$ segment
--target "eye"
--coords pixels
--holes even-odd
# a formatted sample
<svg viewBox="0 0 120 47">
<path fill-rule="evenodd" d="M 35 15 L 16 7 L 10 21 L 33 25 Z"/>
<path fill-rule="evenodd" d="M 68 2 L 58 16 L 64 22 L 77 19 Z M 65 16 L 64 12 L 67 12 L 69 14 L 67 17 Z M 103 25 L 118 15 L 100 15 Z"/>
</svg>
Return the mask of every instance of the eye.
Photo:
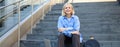
<svg viewBox="0 0 120 47">
<path fill-rule="evenodd" d="M 67 7 L 64 8 L 67 9 Z"/>
<path fill-rule="evenodd" d="M 65 9 L 70 9 L 72 7 L 65 7 Z"/>
<path fill-rule="evenodd" d="M 72 7 L 67 7 L 70 9 Z"/>
</svg>

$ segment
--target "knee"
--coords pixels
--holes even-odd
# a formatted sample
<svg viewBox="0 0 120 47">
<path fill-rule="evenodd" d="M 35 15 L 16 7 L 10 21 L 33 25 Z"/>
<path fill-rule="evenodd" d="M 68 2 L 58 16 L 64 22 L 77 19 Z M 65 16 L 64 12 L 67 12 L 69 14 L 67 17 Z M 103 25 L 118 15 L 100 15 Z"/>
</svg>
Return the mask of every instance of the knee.
<svg viewBox="0 0 120 47">
<path fill-rule="evenodd" d="M 64 36 L 65 35 L 61 33 L 58 35 L 59 38 L 63 38 Z"/>
<path fill-rule="evenodd" d="M 80 35 L 74 34 L 71 36 L 76 37 L 80 37 Z"/>
<path fill-rule="evenodd" d="M 80 35 L 74 34 L 71 36 L 75 38 L 80 38 Z"/>
</svg>

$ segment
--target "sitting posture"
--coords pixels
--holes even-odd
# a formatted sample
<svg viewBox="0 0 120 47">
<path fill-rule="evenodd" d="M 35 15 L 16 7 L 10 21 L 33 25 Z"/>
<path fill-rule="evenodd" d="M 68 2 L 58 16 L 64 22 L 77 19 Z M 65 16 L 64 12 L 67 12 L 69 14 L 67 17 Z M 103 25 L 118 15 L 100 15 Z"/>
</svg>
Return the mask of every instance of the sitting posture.
<svg viewBox="0 0 120 47">
<path fill-rule="evenodd" d="M 59 17 L 58 21 L 58 25 L 57 25 L 59 33 L 58 40 L 58 47 L 64 47 L 66 42 L 70 43 L 69 42 L 71 41 L 72 43 L 72 47 L 80 47 L 80 42 L 82 42 L 82 38 L 80 32 L 79 33 L 80 26 L 80 22 L 78 16 L 74 15 L 75 12 L 73 7 L 70 3 L 66 3 L 63 7 L 62 11 L 62 15 Z"/>
</svg>

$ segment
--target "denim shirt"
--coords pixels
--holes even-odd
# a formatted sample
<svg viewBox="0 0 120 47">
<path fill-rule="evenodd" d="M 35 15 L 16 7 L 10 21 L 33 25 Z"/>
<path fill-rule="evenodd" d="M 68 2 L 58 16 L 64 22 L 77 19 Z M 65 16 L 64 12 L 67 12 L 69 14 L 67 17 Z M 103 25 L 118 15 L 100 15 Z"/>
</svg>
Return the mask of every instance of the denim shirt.
<svg viewBox="0 0 120 47">
<path fill-rule="evenodd" d="M 80 22 L 78 16 L 74 15 L 72 15 L 71 18 L 68 19 L 66 16 L 60 16 L 58 20 L 58 24 L 57 27 L 60 28 L 67 28 L 69 29 L 62 32 L 60 32 L 67 36 L 70 37 L 73 35 L 69 32 L 75 31 L 79 31 L 80 29 Z M 82 37 L 80 33 L 80 42 L 82 42 Z"/>
</svg>

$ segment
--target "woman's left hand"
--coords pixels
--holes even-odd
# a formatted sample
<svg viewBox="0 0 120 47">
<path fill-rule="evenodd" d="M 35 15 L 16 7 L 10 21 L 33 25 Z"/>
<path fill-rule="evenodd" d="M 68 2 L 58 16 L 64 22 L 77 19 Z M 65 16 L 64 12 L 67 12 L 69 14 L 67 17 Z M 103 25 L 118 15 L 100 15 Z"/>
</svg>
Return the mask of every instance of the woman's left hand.
<svg viewBox="0 0 120 47">
<path fill-rule="evenodd" d="M 71 33 L 71 34 L 75 34 L 79 35 L 81 33 L 78 31 L 74 31 L 72 32 Z"/>
</svg>

